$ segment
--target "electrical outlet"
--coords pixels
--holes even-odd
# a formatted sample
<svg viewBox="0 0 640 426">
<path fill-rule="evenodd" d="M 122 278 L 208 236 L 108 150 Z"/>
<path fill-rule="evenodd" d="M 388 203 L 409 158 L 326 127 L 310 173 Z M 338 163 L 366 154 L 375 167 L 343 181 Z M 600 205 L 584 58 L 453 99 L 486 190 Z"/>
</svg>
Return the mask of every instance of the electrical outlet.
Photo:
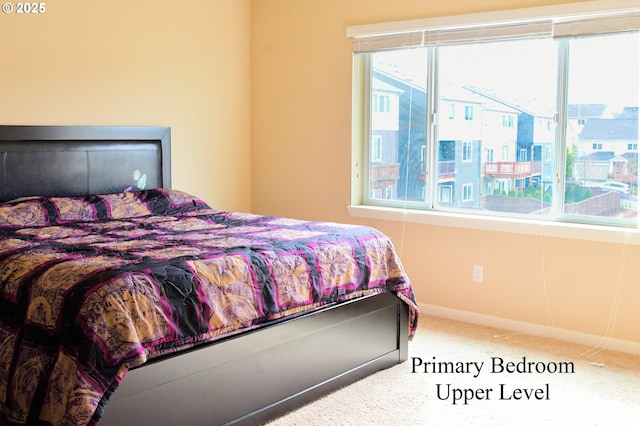
<svg viewBox="0 0 640 426">
<path fill-rule="evenodd" d="M 479 265 L 473 265 L 472 280 L 474 282 L 478 283 L 482 283 L 483 281 L 483 266 Z"/>
</svg>

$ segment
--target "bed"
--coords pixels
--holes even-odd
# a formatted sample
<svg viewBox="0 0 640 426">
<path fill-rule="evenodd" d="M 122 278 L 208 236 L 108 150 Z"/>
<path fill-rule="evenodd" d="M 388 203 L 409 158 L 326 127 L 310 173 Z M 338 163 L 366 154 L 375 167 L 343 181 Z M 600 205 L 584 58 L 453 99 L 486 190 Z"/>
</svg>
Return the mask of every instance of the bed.
<svg viewBox="0 0 640 426">
<path fill-rule="evenodd" d="M 370 227 L 306 221 L 217 210 L 194 195 L 171 188 L 170 152 L 171 128 L 158 127 L 0 126 L 0 417 L 0 425 L 19 423 L 50 425 L 177 425 L 260 424 L 355 380 L 407 360 L 408 343 L 416 329 L 418 313 L 411 285 L 388 238 Z"/>
</svg>

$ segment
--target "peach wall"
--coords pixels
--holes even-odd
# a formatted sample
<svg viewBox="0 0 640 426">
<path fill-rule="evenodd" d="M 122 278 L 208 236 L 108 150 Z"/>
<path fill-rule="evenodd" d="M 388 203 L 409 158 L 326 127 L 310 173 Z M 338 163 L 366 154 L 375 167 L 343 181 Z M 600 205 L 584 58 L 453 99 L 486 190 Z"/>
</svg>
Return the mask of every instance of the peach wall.
<svg viewBox="0 0 640 426">
<path fill-rule="evenodd" d="M 553 4 L 555 0 L 459 0 L 452 2 L 401 0 L 230 0 L 195 1 L 139 0 L 50 0 L 43 16 L 0 15 L 0 124 L 161 125 L 173 127 L 173 186 L 199 195 L 217 207 L 308 219 L 366 223 L 390 234 L 412 279 L 420 302 L 516 320 L 555 326 L 597 335 L 606 333 L 615 312 L 613 337 L 640 342 L 640 287 L 637 283 L 640 276 L 639 247 L 524 235 L 351 218 L 345 210 L 350 199 L 351 147 L 351 50 L 344 30 L 350 25 Z M 484 265 L 484 284 L 471 283 L 471 265 Z"/>
<path fill-rule="evenodd" d="M 251 50 L 252 206 L 254 212 L 309 219 L 364 223 L 378 228 L 392 237 L 415 287 L 419 302 L 507 319 L 557 327 L 595 335 L 609 334 L 616 338 L 640 342 L 640 285 L 640 263 L 634 261 L 640 254 L 640 247 L 547 237 L 362 219 L 348 216 L 346 208 L 350 201 L 351 153 L 351 45 L 345 34 L 346 26 L 390 21 L 556 4 L 562 1 L 545 0 L 460 0 L 448 2 L 403 0 L 254 0 L 251 5 Z M 484 265 L 484 283 L 478 284 L 471 282 L 473 264 Z"/>
<path fill-rule="evenodd" d="M 160 125 L 172 127 L 172 150 L 173 186 L 197 194 L 220 208 L 250 210 L 250 44 L 250 0 L 182 1 L 154 0 L 52 0 L 46 2 L 46 13 L 39 15 L 0 14 L 0 124 L 121 125 Z"/>
</svg>

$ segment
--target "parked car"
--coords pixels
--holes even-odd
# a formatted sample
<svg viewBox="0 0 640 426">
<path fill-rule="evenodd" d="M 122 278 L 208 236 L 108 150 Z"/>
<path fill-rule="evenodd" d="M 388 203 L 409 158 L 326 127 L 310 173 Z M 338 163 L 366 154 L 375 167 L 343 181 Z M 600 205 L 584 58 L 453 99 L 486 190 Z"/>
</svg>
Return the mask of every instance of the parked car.
<svg viewBox="0 0 640 426">
<path fill-rule="evenodd" d="M 612 181 L 607 181 L 599 186 L 602 190 L 609 191 L 615 191 L 620 192 L 622 196 L 626 198 L 630 195 L 630 188 L 628 184 L 620 182 Z"/>
</svg>

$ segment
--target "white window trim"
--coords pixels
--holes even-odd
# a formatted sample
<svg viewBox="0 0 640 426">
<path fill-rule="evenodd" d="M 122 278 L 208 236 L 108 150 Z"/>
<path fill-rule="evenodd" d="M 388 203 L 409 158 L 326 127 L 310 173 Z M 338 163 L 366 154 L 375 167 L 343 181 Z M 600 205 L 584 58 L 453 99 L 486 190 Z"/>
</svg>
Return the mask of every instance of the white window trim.
<svg viewBox="0 0 640 426">
<path fill-rule="evenodd" d="M 471 184 L 464 184 L 462 187 L 462 201 L 463 203 L 467 203 L 473 201 L 473 185 Z M 470 197 L 466 196 L 470 194 Z M 469 191 L 467 195 L 467 190 Z"/>
<path fill-rule="evenodd" d="M 551 237 L 640 245 L 640 230 L 636 224 L 634 228 L 612 227 L 569 222 L 536 220 L 509 217 L 473 215 L 456 212 L 445 211 L 400 209 L 396 207 L 386 207 L 363 205 L 348 205 L 347 210 L 349 215 L 353 217 L 437 226 L 482 230 Z M 507 22 L 520 21 L 525 22 L 551 18 L 574 17 L 578 15 L 587 16 L 604 12 L 625 12 L 640 11 L 640 6 L 637 0 L 596 0 L 590 1 L 557 5 L 489 12 L 370 24 L 347 27 L 347 36 L 353 38 L 418 31 L 425 28 L 446 29 L 482 24 L 492 25 Z"/>
<path fill-rule="evenodd" d="M 465 105 L 464 110 L 464 120 L 467 121 L 474 121 L 474 107 L 471 105 Z"/>
<path fill-rule="evenodd" d="M 472 142 L 463 141 L 462 144 L 462 160 L 460 160 L 464 163 L 469 163 L 473 161 L 473 146 Z"/>
<path fill-rule="evenodd" d="M 634 228 L 626 228 L 565 222 L 537 220 L 530 220 L 510 217 L 482 216 L 446 211 L 428 211 L 382 207 L 376 206 L 352 205 L 347 207 L 348 214 L 352 217 L 437 226 L 523 234 L 550 237 L 596 241 L 611 243 L 622 243 L 640 245 L 640 229 Z"/>
</svg>

